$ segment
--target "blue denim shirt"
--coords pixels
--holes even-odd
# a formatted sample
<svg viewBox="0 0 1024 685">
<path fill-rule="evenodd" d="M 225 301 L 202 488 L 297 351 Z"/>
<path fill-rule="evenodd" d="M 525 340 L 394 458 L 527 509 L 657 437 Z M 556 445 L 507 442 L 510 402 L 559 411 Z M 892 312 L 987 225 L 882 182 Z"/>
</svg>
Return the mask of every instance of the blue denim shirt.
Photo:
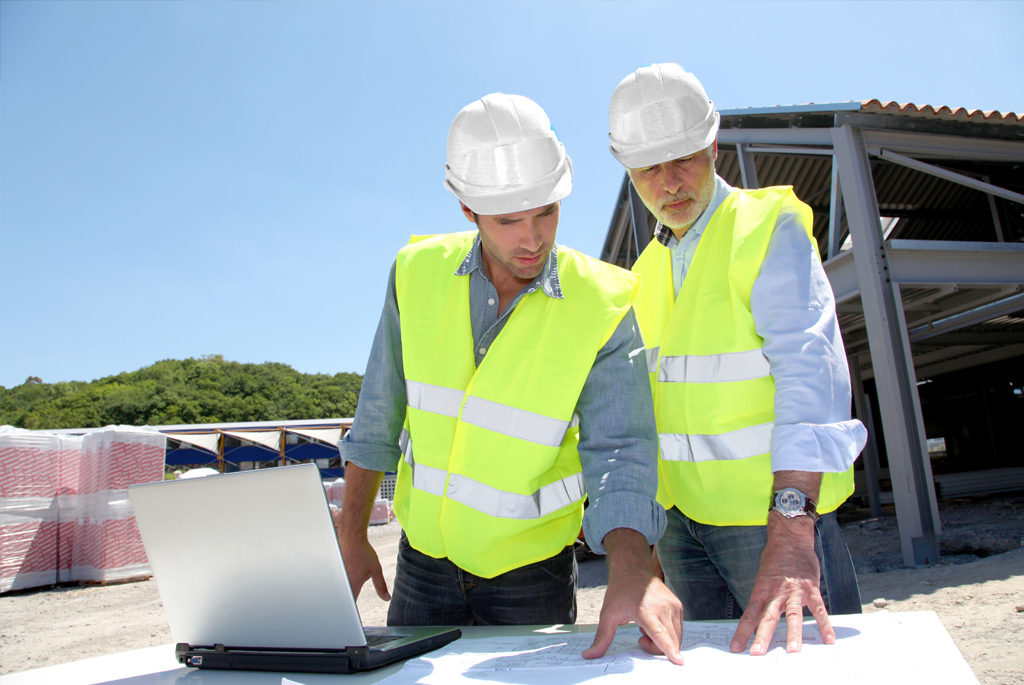
<svg viewBox="0 0 1024 685">
<path fill-rule="evenodd" d="M 780 214 L 751 293 L 751 311 L 758 334 L 764 339 L 763 351 L 769 362 L 775 386 L 774 404 L 775 418 L 771 444 L 772 471 L 791 470 L 818 472 L 841 472 L 850 467 L 864 446 L 868 433 L 861 422 L 850 417 L 851 385 L 845 351 L 838 324 L 833 293 L 814 246 L 809 242 L 804 228 L 793 214 Z M 713 214 L 735 189 L 717 175 L 714 193 L 705 211 L 679 240 L 668 228 L 659 225 L 655 237 L 671 250 L 674 283 L 677 296 L 701 238 Z"/>
<path fill-rule="evenodd" d="M 597 356 L 575 407 L 580 423 L 579 453 L 589 502 L 582 525 L 588 543 L 595 552 L 604 553 L 603 539 L 610 530 L 622 527 L 638 530 L 653 545 L 665 528 L 665 511 L 655 500 L 657 481 L 657 436 L 642 340 L 633 310 L 629 311 Z M 406 412 L 406 390 L 402 357 L 400 319 L 395 290 L 395 269 L 392 265 L 384 305 L 367 364 L 353 426 L 339 446 L 343 461 L 377 471 L 396 471 L 401 455 L 398 443 Z M 553 247 L 542 272 L 517 295 L 502 314 L 498 314 L 498 293 L 483 269 L 479 237 L 452 278 L 469 278 L 470 314 L 477 366 L 523 297 L 564 298 L 558 275 L 557 245 Z"/>
</svg>

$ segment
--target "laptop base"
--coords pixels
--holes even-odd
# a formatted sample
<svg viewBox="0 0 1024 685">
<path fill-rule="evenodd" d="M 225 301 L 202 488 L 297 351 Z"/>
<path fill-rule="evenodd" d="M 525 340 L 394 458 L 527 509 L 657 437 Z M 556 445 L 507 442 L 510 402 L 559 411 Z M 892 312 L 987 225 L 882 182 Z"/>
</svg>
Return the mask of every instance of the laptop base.
<svg viewBox="0 0 1024 685">
<path fill-rule="evenodd" d="M 401 640 L 393 647 L 356 646 L 338 650 L 322 649 L 228 647 L 221 644 L 207 646 L 178 643 L 175 647 L 175 655 L 178 662 L 190 667 L 204 669 L 348 674 L 370 670 L 444 646 L 462 635 L 458 627 L 439 631 L 434 635 L 403 644 Z"/>
</svg>

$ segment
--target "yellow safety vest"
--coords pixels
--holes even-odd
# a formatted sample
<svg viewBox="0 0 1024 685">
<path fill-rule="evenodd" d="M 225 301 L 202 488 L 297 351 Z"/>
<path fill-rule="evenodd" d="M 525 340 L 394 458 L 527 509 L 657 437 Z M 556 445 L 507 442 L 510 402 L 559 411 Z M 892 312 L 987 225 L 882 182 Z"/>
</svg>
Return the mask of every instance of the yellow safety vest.
<svg viewBox="0 0 1024 685">
<path fill-rule="evenodd" d="M 695 521 L 716 525 L 765 525 L 771 500 L 773 482 L 770 448 L 774 417 L 774 382 L 750 309 L 750 294 L 781 211 L 797 215 L 812 240 L 812 211 L 787 186 L 733 191 L 714 213 L 701 238 L 677 297 L 674 289 L 670 249 L 653 240 L 634 264 L 633 271 L 642 275 L 640 293 L 634 306 L 645 342 L 659 435 L 659 502 L 667 508 L 674 506 Z M 824 473 L 817 508 L 822 513 L 836 509 L 853 491 L 852 467 L 843 473 Z"/>
<path fill-rule="evenodd" d="M 475 362 L 469 300 L 470 277 L 453 275 L 473 245 L 475 230 L 415 240 L 399 252 L 396 264 L 396 289 L 401 325 L 402 351 L 407 390 L 407 412 L 394 501 L 395 511 L 412 546 L 429 556 L 448 559 L 470 573 L 488 578 L 552 556 L 574 541 L 580 530 L 585 492 L 577 447 L 579 430 L 573 412 L 594 360 L 632 304 L 638 283 L 636 275 L 559 246 L 558 269 L 564 299 L 554 299 L 539 291 L 523 296 L 477 369 Z"/>
</svg>

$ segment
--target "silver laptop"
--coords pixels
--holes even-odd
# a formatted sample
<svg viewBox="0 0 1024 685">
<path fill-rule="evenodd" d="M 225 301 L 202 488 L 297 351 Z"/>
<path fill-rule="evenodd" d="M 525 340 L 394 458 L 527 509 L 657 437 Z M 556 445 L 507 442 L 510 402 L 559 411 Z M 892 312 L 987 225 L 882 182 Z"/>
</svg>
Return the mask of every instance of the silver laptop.
<svg viewBox="0 0 1024 685">
<path fill-rule="evenodd" d="M 197 668 L 343 673 L 367 670 L 426 652 L 455 640 L 461 632 L 451 627 L 363 628 L 348 580 L 318 468 L 313 463 L 131 486 L 128 492 L 176 647 L 178 662 Z"/>
</svg>

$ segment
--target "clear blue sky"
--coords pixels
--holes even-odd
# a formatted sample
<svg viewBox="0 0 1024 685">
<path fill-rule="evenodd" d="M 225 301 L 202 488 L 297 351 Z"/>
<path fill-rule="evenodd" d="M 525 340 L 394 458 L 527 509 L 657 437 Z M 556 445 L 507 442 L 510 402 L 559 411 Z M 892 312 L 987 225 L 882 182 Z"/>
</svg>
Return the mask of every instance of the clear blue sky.
<svg viewBox="0 0 1024 685">
<path fill-rule="evenodd" d="M 675 60 L 698 75 L 719 108 L 874 99 L 1024 112 L 1024 2 L 671 2 L 617 1 L 457 2 L 406 0 L 374 2 L 0 0 L 0 384 L 10 388 L 35 375 L 47 382 L 96 379 L 166 359 L 215 354 L 240 362 L 280 361 L 302 372 L 363 372 L 394 254 L 413 235 L 469 229 L 442 181 L 447 128 L 459 108 L 493 90 L 527 95 L 545 107 L 575 163 L 575 189 L 563 204 L 559 241 L 593 255 L 600 251 L 623 172 L 607 150 L 607 102 L 617 82 L 640 65 Z"/>
</svg>

